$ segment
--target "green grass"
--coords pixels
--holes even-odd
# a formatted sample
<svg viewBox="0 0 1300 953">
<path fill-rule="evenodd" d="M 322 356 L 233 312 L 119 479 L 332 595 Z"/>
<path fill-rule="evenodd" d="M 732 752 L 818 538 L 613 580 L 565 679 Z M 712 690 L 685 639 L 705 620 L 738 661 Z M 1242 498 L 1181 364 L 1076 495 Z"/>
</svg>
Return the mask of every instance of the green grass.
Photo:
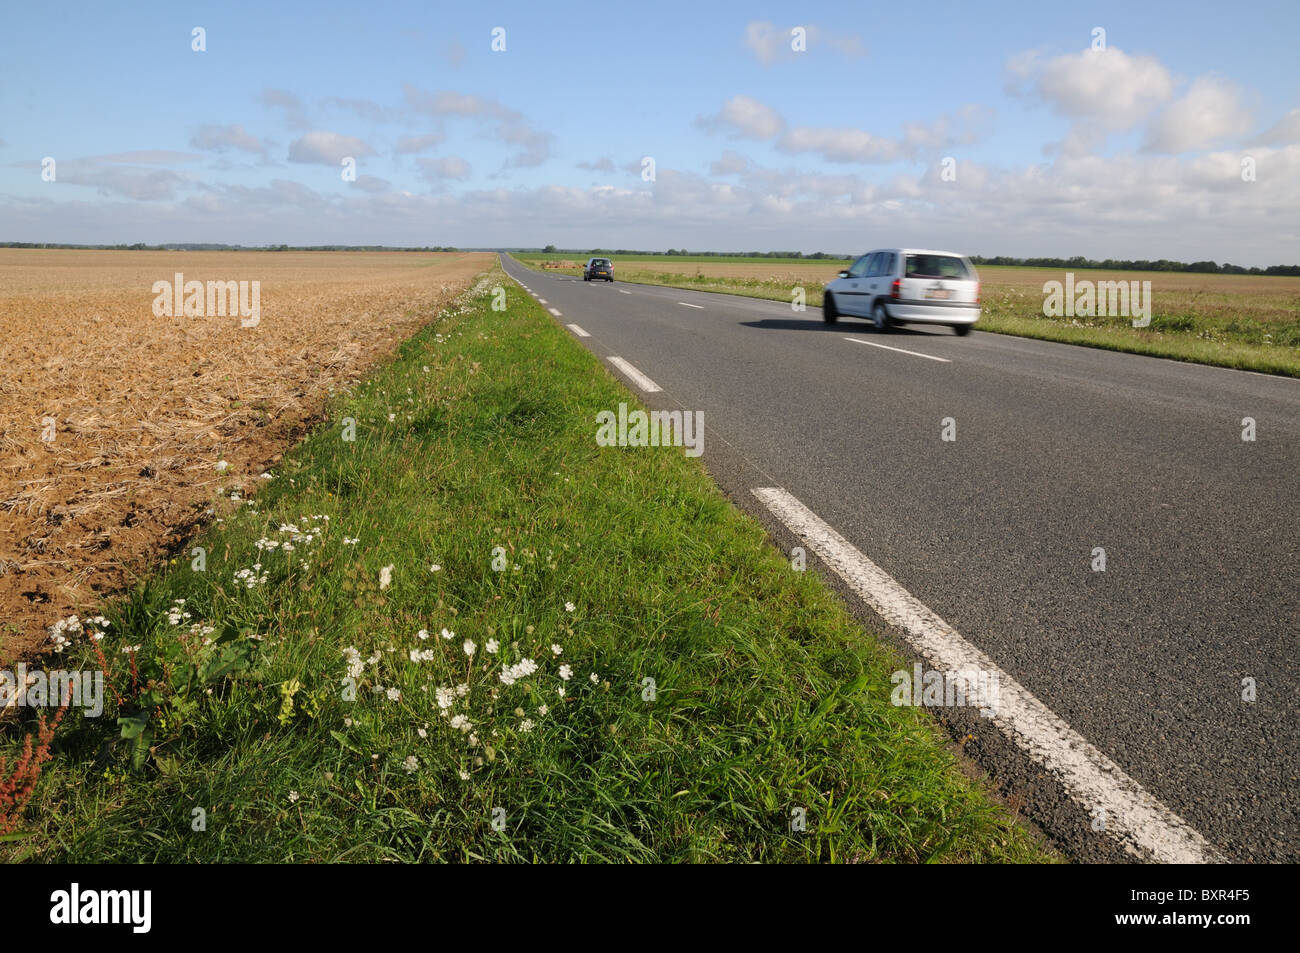
<svg viewBox="0 0 1300 953">
<path fill-rule="evenodd" d="M 699 464 L 677 448 L 601 448 L 594 441 L 596 413 L 636 399 L 498 270 L 460 306 L 432 322 L 354 392 L 341 396 L 320 428 L 293 451 L 252 503 L 220 503 L 223 520 L 190 544 L 207 550 L 206 571 L 193 571 L 190 549 L 105 612 L 113 624 L 101 644 L 128 712 L 154 682 L 148 740 L 104 746 L 118 734 L 116 702 L 98 721 L 70 714 L 16 837 L 0 844 L 5 860 L 137 862 L 520 861 L 1055 861 L 957 764 L 939 727 L 922 711 L 891 706 L 889 677 L 902 661 L 858 625 L 814 574 L 794 571 L 757 524 L 726 502 Z M 449 712 L 471 717 L 478 746 L 439 713 L 437 687 L 470 686 Z M 539 671 L 507 687 L 499 670 L 526 657 Z M 98 667 L 88 642 L 79 641 L 60 662 Z M 357 695 L 346 698 L 347 646 L 358 651 Z M 259 560 L 267 581 L 248 589 L 234 575 Z M 290 540 L 303 535 L 292 553 L 257 550 L 259 539 Z M 494 313 L 486 287 L 508 285 L 509 309 Z M 214 646 L 184 634 L 194 623 L 213 626 Z M 23 725 L 9 723 L 0 749 L 13 754 Z M 167 608 L 181 598 L 190 617 L 172 625 Z M 807 810 L 807 832 L 789 830 L 795 808 Z M 355 442 L 342 439 L 347 417 L 355 420 Z"/>
<path fill-rule="evenodd" d="M 979 330 L 1300 378 L 1300 279 L 1257 276 L 1214 276 L 1162 273 L 1077 271 L 1078 278 L 1151 279 L 1157 306 L 1150 327 L 1134 328 L 1126 317 L 1049 317 L 1042 315 L 1042 282 L 1064 278 L 1059 269 L 981 266 L 983 305 Z M 797 267 L 808 308 L 822 307 L 822 284 L 848 263 L 791 259 L 710 259 L 706 257 L 633 256 L 615 260 L 617 280 L 791 302 L 792 280 L 711 275 L 703 264 L 709 261 Z M 635 267 L 637 261 L 678 262 L 697 265 L 694 272 L 669 272 Z M 516 255 L 526 265 L 536 268 L 541 260 L 563 260 L 565 255 Z M 582 266 L 547 271 L 580 275 Z M 1194 287 L 1199 282 L 1211 286 L 1209 291 Z"/>
</svg>

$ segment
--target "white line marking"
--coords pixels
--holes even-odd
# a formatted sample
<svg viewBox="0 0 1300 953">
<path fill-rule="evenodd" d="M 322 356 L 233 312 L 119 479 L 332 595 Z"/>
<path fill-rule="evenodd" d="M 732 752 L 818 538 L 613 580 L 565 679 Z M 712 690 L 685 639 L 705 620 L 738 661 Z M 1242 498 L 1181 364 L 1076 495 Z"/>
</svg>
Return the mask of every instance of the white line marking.
<svg viewBox="0 0 1300 953">
<path fill-rule="evenodd" d="M 684 306 L 697 309 L 704 310 L 703 306 L 688 303 L 679 301 L 678 304 Z"/>
<path fill-rule="evenodd" d="M 752 489 L 754 495 L 873 608 L 885 621 L 903 630 L 910 645 L 937 670 L 956 672 L 973 669 L 995 678 L 998 691 L 991 721 L 1034 760 L 1046 768 L 1089 815 L 1105 817 L 1105 833 L 1127 848 L 1155 861 L 1169 863 L 1205 863 L 1225 860 L 1202 836 L 1147 791 L 981 652 L 788 492 L 774 487 Z"/>
<path fill-rule="evenodd" d="M 566 326 L 580 337 L 590 337 L 590 334 L 576 324 L 571 323 Z"/>
<path fill-rule="evenodd" d="M 561 312 L 556 309 L 552 307 L 548 308 L 549 312 L 553 315 L 557 317 L 561 317 L 562 316 Z"/>
<path fill-rule="evenodd" d="M 889 346 L 873 342 L 846 336 L 845 339 L 851 341 L 897 352 L 907 354 L 945 363 L 951 363 L 952 360 L 921 353 Z"/>
<path fill-rule="evenodd" d="M 628 377 L 639 387 L 647 393 L 660 392 L 661 388 L 657 384 L 628 362 L 619 356 L 611 356 L 607 359 Z"/>
<path fill-rule="evenodd" d="M 632 293 L 626 290 L 618 289 L 618 293 L 621 293 L 626 295 L 630 295 Z"/>
<path fill-rule="evenodd" d="M 539 303 L 544 304 L 544 305 L 548 303 L 545 299 L 541 299 L 539 296 L 537 299 Z"/>
</svg>

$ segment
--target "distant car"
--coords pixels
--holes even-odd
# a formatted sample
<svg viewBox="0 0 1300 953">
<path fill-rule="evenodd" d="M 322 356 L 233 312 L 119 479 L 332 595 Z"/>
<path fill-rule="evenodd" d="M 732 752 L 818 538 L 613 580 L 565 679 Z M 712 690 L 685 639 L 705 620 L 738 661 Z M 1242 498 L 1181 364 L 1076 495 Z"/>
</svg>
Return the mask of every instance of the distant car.
<svg viewBox="0 0 1300 953">
<path fill-rule="evenodd" d="M 823 318 L 828 323 L 835 323 L 841 315 L 870 319 L 880 332 L 896 324 L 933 324 L 950 326 L 959 335 L 967 335 L 980 316 L 980 284 L 977 272 L 967 257 L 959 253 L 920 249 L 885 249 L 866 253 L 824 288 Z"/>
<path fill-rule="evenodd" d="M 590 281 L 600 278 L 613 282 L 613 264 L 608 258 L 591 258 L 584 267 L 583 276 L 585 281 Z"/>
</svg>

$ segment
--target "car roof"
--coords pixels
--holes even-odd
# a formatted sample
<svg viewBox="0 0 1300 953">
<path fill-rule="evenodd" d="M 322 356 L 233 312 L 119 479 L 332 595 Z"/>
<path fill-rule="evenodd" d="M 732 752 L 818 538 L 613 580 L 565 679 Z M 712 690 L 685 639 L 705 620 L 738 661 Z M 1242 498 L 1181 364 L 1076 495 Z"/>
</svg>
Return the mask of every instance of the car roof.
<svg viewBox="0 0 1300 953">
<path fill-rule="evenodd" d="M 900 249 L 889 249 L 898 251 L 904 254 L 925 254 L 949 256 L 963 258 L 967 257 L 964 253 L 958 252 L 932 249 L 912 248 L 904 248 Z"/>
</svg>

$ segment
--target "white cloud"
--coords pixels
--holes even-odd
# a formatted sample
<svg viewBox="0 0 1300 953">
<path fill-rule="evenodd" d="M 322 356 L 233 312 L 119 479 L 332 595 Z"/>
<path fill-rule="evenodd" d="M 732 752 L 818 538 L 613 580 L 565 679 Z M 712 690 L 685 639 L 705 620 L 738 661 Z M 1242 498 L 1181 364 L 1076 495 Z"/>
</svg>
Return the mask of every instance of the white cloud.
<svg viewBox="0 0 1300 953">
<path fill-rule="evenodd" d="M 124 164 L 162 165 L 195 162 L 203 157 L 196 154 L 167 150 L 137 150 L 118 153 L 89 156 L 79 161 Z"/>
<path fill-rule="evenodd" d="M 194 178 L 166 169 L 140 169 L 122 165 L 106 164 L 91 160 L 69 160 L 58 164 L 57 181 L 64 185 L 79 185 L 92 187 L 105 197 L 118 196 L 132 200 L 156 202 L 175 199 L 178 188 L 194 185 Z"/>
<path fill-rule="evenodd" d="M 749 96 L 737 95 L 729 99 L 715 116 L 697 118 L 697 125 L 707 129 L 728 131 L 737 136 L 761 140 L 775 138 L 785 129 L 785 121 L 774 109 Z"/>
<path fill-rule="evenodd" d="M 446 139 L 445 134 L 438 132 L 423 135 L 398 138 L 395 148 L 397 154 L 409 154 L 423 152 L 439 144 Z"/>
<path fill-rule="evenodd" d="M 203 151 L 221 153 L 233 149 L 262 155 L 266 150 L 260 141 L 238 124 L 224 125 L 210 125 L 203 125 L 190 140 L 190 145 Z"/>
<path fill-rule="evenodd" d="M 375 154 L 369 145 L 357 138 L 327 131 L 311 131 L 291 144 L 288 157 L 290 162 L 335 165 L 339 165 L 345 157 L 357 158 Z"/>
<path fill-rule="evenodd" d="M 370 100 L 361 98 L 329 97 L 321 101 L 323 106 L 328 110 L 346 112 L 371 122 L 385 122 L 389 117 L 389 111 L 384 107 Z"/>
<path fill-rule="evenodd" d="M 1042 100 L 1060 114 L 1068 117 L 1095 121 L 1110 129 L 1122 130 L 1131 128 L 1173 97 L 1174 79 L 1158 60 L 1148 55 L 1130 55 L 1113 46 L 1100 51 L 1088 49 L 1078 53 L 1058 56 L 1044 62 L 1039 51 L 1028 51 L 1012 57 L 1006 63 L 1007 86 L 1010 91 Z"/>
<path fill-rule="evenodd" d="M 425 177 L 430 180 L 444 180 L 448 179 L 461 180 L 468 178 L 470 171 L 470 167 L 467 161 L 458 156 L 447 156 L 438 158 L 424 158 L 417 160 Z"/>
<path fill-rule="evenodd" d="M 731 175 L 743 172 L 749 164 L 745 157 L 731 150 L 726 150 L 721 157 L 710 164 L 710 173 L 716 176 Z"/>
<path fill-rule="evenodd" d="M 1292 110 L 1274 125 L 1253 139 L 1253 143 L 1265 145 L 1286 145 L 1300 143 L 1300 107 Z"/>
<path fill-rule="evenodd" d="M 697 125 L 705 129 L 731 132 L 733 136 L 761 140 L 775 140 L 776 149 L 790 154 L 815 153 L 827 161 L 839 163 L 887 163 L 915 157 L 923 150 L 942 148 L 974 142 L 981 138 L 992 116 L 992 110 L 976 105 L 967 105 L 953 115 L 943 115 L 929 123 L 914 122 L 906 124 L 901 137 L 881 136 L 859 128 L 799 126 L 788 128 L 784 119 L 772 108 L 748 96 L 738 95 L 731 98 L 715 116 L 697 118 Z"/>
<path fill-rule="evenodd" d="M 576 167 L 584 170 L 591 171 L 611 173 L 615 171 L 615 166 L 611 159 L 607 157 L 602 157 L 593 162 L 582 161 L 576 162 Z"/>
<path fill-rule="evenodd" d="M 1144 150 L 1157 152 L 1176 153 L 1207 148 L 1226 139 L 1243 136 L 1253 125 L 1253 112 L 1245 103 L 1242 89 L 1230 81 L 1214 75 L 1197 77 L 1184 96 L 1169 105 L 1149 126 L 1144 143 Z"/>
<path fill-rule="evenodd" d="M 285 122 L 290 128 L 299 129 L 308 128 L 310 124 L 305 117 L 304 108 L 300 99 L 294 94 L 285 90 L 274 88 L 265 88 L 257 99 L 267 107 L 282 109 Z"/>
<path fill-rule="evenodd" d="M 380 193 L 392 190 L 392 184 L 389 180 L 374 176 L 362 174 L 358 176 L 356 180 L 352 183 L 354 187 L 366 192 L 373 193 Z"/>
<path fill-rule="evenodd" d="M 404 97 L 409 108 L 438 118 L 453 117 L 491 123 L 495 135 L 501 142 L 519 149 L 506 160 L 505 166 L 534 167 L 540 165 L 549 158 L 553 135 L 537 128 L 520 112 L 490 98 L 451 90 L 432 92 L 423 90 L 408 84 L 403 87 Z"/>
<path fill-rule="evenodd" d="M 751 21 L 746 25 L 744 43 L 765 68 L 779 62 L 788 62 L 823 48 L 829 49 L 845 57 L 854 58 L 866 55 L 866 49 L 859 35 L 840 31 L 826 31 L 813 24 L 797 24 L 782 28 L 769 21 Z M 800 26 L 804 31 L 805 50 L 801 52 L 794 49 L 795 36 L 793 30 Z"/>
</svg>

